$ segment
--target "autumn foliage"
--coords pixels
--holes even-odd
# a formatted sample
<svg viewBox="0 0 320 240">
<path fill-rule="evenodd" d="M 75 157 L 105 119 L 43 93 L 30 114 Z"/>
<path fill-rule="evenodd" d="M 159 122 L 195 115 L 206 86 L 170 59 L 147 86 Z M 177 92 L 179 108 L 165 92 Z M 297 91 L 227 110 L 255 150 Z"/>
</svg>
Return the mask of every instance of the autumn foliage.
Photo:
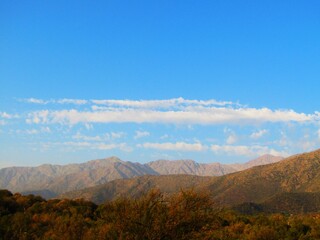
<svg viewBox="0 0 320 240">
<path fill-rule="evenodd" d="M 262 239 L 320 239 L 320 214 L 287 216 L 282 214 L 244 216 L 228 210 L 215 208 L 208 194 L 191 191 L 183 191 L 171 196 L 165 196 L 157 190 L 153 190 L 137 199 L 120 198 L 116 200 L 99 205 L 80 199 L 76 200 L 56 199 L 47 201 L 39 197 L 31 195 L 25 196 L 18 194 L 13 194 L 6 190 L 0 190 L 0 239 L 44 239 L 49 240 L 60 239 L 69 240 L 77 239 L 81 240 L 100 239 L 209 239 Z"/>
</svg>

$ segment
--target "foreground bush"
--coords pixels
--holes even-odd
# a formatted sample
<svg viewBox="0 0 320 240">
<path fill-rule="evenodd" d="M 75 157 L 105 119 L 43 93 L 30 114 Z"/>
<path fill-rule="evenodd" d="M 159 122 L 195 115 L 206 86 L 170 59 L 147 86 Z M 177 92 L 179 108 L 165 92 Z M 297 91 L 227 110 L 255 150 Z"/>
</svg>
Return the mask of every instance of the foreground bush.
<svg viewBox="0 0 320 240">
<path fill-rule="evenodd" d="M 248 216 L 240 215 L 228 210 L 221 210 L 215 209 L 209 195 L 192 191 L 183 191 L 171 196 L 165 196 L 155 189 L 138 199 L 127 199 L 123 198 L 103 204 L 98 206 L 91 202 L 80 199 L 76 200 L 46 200 L 32 195 L 26 196 L 11 193 L 5 190 L 0 190 L 0 239 L 62 239 L 66 240 L 81 239 L 87 240 L 94 239 L 219 239 L 259 239 L 263 240 L 280 239 L 320 239 L 320 214 L 288 216 L 280 214 Z"/>
</svg>

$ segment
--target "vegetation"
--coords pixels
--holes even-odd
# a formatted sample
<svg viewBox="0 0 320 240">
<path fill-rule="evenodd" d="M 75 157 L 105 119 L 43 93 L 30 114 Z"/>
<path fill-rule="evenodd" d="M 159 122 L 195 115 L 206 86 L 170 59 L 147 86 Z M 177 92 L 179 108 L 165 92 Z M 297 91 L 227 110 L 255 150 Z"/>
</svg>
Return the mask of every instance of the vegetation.
<svg viewBox="0 0 320 240">
<path fill-rule="evenodd" d="M 98 205 L 82 199 L 72 200 L 62 199 L 46 200 L 33 195 L 24 196 L 20 194 L 13 194 L 6 190 L 0 190 L 0 239 L 66 239 L 140 239 L 245 239 L 271 239 L 320 239 L 320 214 L 296 215 L 275 214 L 243 215 L 230 210 L 215 208 L 209 195 L 204 193 L 196 193 L 192 191 L 184 191 L 171 195 L 164 195 L 157 190 L 153 190 L 137 199 L 129 199 L 121 198 Z"/>
</svg>

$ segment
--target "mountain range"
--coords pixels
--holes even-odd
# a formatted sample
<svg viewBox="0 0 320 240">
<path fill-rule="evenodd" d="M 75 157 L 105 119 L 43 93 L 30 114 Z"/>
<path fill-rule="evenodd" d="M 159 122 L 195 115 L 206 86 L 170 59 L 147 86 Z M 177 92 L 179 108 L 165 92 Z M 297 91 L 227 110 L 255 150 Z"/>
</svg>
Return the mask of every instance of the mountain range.
<svg viewBox="0 0 320 240">
<path fill-rule="evenodd" d="M 76 198 L 84 198 L 99 203 L 119 197 L 137 197 L 153 188 L 157 188 L 166 195 L 184 189 L 192 188 L 198 191 L 208 192 L 218 206 L 228 206 L 243 212 L 257 212 L 261 211 L 270 212 L 277 212 L 281 211 L 293 213 L 320 211 L 320 150 L 315 151 L 292 156 L 281 161 L 275 163 L 253 167 L 249 169 L 221 176 L 210 177 L 183 175 L 145 176 L 137 177 L 130 179 L 124 179 L 112 181 L 105 184 L 85 189 L 69 192 L 62 195 L 59 197 Z"/>
<path fill-rule="evenodd" d="M 284 158 L 270 155 L 265 155 L 258 158 L 242 164 L 201 163 L 198 163 L 192 160 L 159 160 L 143 164 L 135 162 L 123 161 L 116 157 L 112 157 L 98 160 L 93 160 L 79 164 L 57 165 L 46 164 L 36 167 L 12 167 L 0 169 L 0 188 L 8 189 L 13 192 L 21 192 L 25 194 L 30 193 L 40 195 L 46 198 L 51 198 L 63 193 L 74 190 L 78 190 L 103 184 L 119 179 L 129 179 L 135 177 L 147 175 L 163 175 L 184 174 L 202 176 L 219 176 L 243 170 L 255 166 L 277 162 Z"/>
</svg>

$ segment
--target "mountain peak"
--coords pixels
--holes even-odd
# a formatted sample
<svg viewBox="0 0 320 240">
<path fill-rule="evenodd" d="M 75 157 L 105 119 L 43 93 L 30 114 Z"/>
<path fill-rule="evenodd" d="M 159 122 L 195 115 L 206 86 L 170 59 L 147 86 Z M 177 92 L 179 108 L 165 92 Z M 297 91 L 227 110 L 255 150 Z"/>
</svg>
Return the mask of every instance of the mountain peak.
<svg viewBox="0 0 320 240">
<path fill-rule="evenodd" d="M 115 156 L 110 156 L 112 157 L 109 157 L 101 159 L 91 160 L 85 163 L 94 164 L 109 163 L 123 162 L 125 161 L 123 161 L 119 158 Z"/>
</svg>

